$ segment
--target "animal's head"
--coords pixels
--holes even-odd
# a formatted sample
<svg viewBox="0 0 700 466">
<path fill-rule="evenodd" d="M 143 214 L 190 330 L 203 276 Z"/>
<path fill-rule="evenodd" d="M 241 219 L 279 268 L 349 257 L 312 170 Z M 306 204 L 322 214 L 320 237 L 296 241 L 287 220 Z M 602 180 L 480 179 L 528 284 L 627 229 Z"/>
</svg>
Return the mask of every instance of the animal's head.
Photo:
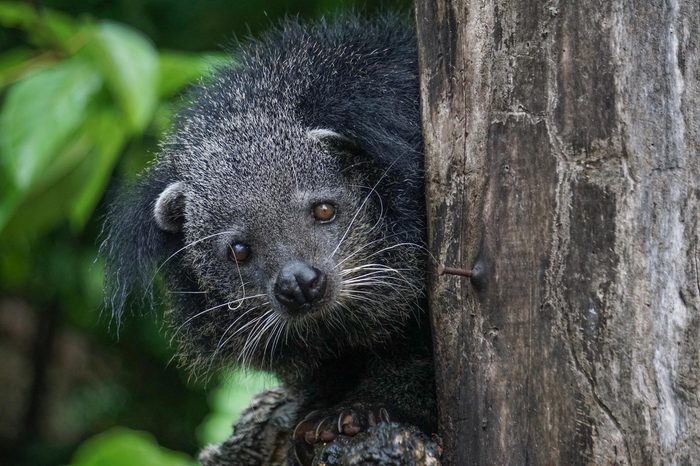
<svg viewBox="0 0 700 466">
<path fill-rule="evenodd" d="M 350 108 L 345 112 L 338 103 L 324 112 L 320 102 L 307 114 L 289 102 L 302 100 L 300 96 L 281 102 L 258 89 L 245 73 L 236 83 L 225 77 L 202 91 L 192 108 L 182 116 L 159 158 L 112 211 L 103 250 L 107 258 L 113 309 L 119 314 L 129 293 L 150 288 L 156 274 L 162 276 L 173 328 L 186 360 L 196 367 L 210 367 L 237 361 L 256 367 L 275 368 L 306 365 L 348 350 L 373 348 L 400 336 L 407 321 L 416 317 L 424 291 L 423 214 L 417 98 L 403 115 L 392 114 L 391 100 L 382 110 L 376 101 L 386 96 L 376 90 L 364 109 Z M 230 89 L 247 89 L 249 93 L 235 92 Z"/>
</svg>

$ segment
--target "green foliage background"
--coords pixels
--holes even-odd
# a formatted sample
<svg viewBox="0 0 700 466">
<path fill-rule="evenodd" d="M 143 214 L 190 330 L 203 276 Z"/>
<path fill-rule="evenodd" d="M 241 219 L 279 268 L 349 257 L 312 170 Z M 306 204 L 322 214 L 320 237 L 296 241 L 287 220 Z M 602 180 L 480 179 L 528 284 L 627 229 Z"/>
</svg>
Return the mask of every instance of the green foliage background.
<svg viewBox="0 0 700 466">
<path fill-rule="evenodd" d="M 230 433 L 230 425 L 253 393 L 275 381 L 265 374 L 224 374 L 206 386 L 172 364 L 173 349 L 164 334 L 158 312 L 128 317 L 117 333 L 108 316 L 102 313 L 102 266 L 96 258 L 102 219 L 112 192 L 142 169 L 157 151 L 157 143 L 183 99 L 183 93 L 214 66 L 234 60 L 221 50 L 232 40 L 258 34 L 287 13 L 316 18 L 345 8 L 374 9 L 381 5 L 348 0 L 213 0 L 193 2 L 189 0 L 39 0 L 23 2 L 0 2 L 0 414 L 0 465 L 192 465 L 198 447 L 224 438 Z M 384 2 L 383 7 L 408 7 L 408 1 Z"/>
</svg>

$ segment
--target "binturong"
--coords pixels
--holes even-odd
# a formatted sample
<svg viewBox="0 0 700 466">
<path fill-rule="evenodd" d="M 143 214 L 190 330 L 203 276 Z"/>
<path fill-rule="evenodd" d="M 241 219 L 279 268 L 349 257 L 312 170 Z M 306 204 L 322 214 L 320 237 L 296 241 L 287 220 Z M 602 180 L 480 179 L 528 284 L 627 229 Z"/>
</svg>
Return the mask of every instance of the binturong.
<svg viewBox="0 0 700 466">
<path fill-rule="evenodd" d="M 180 360 L 199 376 L 233 365 L 273 372 L 299 403 L 287 435 L 290 439 L 289 464 L 308 464 L 315 444 L 332 440 L 339 435 L 352 436 L 384 421 L 414 424 L 428 434 L 436 429 L 430 330 L 426 307 L 426 267 L 422 156 L 415 30 L 409 18 L 393 13 L 372 19 L 347 14 L 334 22 L 287 20 L 262 38 L 236 47 L 235 64 L 219 70 L 191 93 L 189 103 L 178 115 L 153 164 L 114 202 L 106 223 L 102 253 L 106 260 L 107 299 L 116 319 L 155 288 L 167 306 L 166 321 L 178 346 Z"/>
</svg>

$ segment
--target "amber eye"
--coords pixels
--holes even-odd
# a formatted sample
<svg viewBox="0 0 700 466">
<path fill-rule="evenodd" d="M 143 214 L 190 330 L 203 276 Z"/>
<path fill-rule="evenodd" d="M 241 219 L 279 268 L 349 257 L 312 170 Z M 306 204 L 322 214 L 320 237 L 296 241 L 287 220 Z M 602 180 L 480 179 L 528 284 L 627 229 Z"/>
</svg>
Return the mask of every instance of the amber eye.
<svg viewBox="0 0 700 466">
<path fill-rule="evenodd" d="M 326 223 L 334 220 L 336 212 L 336 207 L 332 204 L 324 202 L 317 204 L 313 206 L 312 213 L 313 217 L 319 222 Z"/>
<path fill-rule="evenodd" d="M 241 243 L 235 243 L 230 245 L 229 246 L 229 250 L 230 258 L 236 262 L 245 262 L 249 258 L 250 254 L 250 248 L 248 245 Z"/>
</svg>

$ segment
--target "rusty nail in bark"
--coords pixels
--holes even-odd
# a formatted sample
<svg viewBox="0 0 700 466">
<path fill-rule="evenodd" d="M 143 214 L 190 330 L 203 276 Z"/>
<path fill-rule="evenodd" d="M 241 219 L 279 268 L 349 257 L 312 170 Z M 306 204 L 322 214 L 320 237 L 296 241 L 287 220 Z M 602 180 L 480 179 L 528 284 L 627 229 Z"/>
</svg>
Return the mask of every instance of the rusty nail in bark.
<svg viewBox="0 0 700 466">
<path fill-rule="evenodd" d="M 452 267 L 448 267 L 442 264 L 438 265 L 438 274 L 441 276 L 446 274 L 453 275 L 457 275 L 467 277 L 472 277 L 472 270 L 468 270 L 457 268 Z"/>
</svg>

